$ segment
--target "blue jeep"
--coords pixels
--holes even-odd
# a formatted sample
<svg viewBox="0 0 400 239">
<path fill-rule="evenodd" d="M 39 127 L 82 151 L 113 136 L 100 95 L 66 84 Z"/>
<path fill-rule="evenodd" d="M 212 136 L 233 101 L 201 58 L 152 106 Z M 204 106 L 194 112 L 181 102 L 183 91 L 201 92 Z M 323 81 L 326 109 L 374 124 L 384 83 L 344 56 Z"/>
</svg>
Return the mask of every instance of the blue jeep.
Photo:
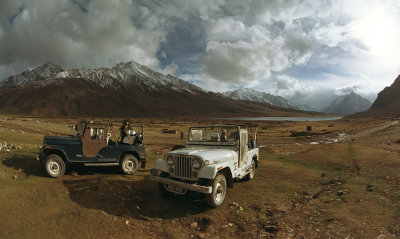
<svg viewBox="0 0 400 239">
<path fill-rule="evenodd" d="M 76 127 L 76 136 L 45 136 L 43 146 L 38 154 L 38 158 L 44 167 L 47 173 L 51 177 L 56 178 L 64 175 L 67 167 L 73 164 L 78 164 L 86 166 L 120 166 L 123 173 L 132 175 L 138 170 L 140 162 L 141 168 L 145 168 L 146 160 L 145 147 L 143 143 L 143 126 L 140 134 L 130 130 L 129 134 L 118 142 L 114 142 L 110 140 L 111 134 L 111 124 L 89 121 L 82 121 Z"/>
</svg>

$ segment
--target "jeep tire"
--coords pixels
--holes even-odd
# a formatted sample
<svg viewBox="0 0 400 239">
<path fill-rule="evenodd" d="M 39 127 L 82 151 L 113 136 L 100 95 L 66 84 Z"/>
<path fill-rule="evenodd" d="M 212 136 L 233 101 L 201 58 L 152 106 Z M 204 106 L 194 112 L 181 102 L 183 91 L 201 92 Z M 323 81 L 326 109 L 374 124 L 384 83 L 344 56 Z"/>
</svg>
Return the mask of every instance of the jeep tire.
<svg viewBox="0 0 400 239">
<path fill-rule="evenodd" d="M 225 176 L 222 174 L 218 173 L 212 183 L 210 183 L 212 187 L 212 193 L 208 194 L 206 194 L 206 200 L 210 207 L 215 208 L 221 205 L 223 202 L 225 198 L 227 190 L 227 184 Z"/>
<path fill-rule="evenodd" d="M 131 175 L 135 174 L 139 167 L 139 163 L 136 157 L 130 154 L 128 154 L 124 156 L 120 162 L 120 167 L 123 173 Z"/>
<path fill-rule="evenodd" d="M 53 178 L 57 178 L 64 175 L 66 168 L 65 164 L 62 158 L 59 156 L 55 154 L 51 154 L 46 157 L 46 158 L 44 166 L 46 171 L 49 176 Z"/>
<path fill-rule="evenodd" d="M 165 187 L 165 184 L 161 183 L 158 183 L 158 185 L 160 192 L 161 195 L 167 198 L 174 196 L 174 194 L 173 193 L 168 191 Z M 165 178 L 169 176 L 169 174 L 165 172 L 161 172 L 159 176 Z"/>
<path fill-rule="evenodd" d="M 245 180 L 249 181 L 254 178 L 255 173 L 256 169 L 256 163 L 254 159 L 253 158 L 251 165 L 251 171 L 246 175 Z"/>
</svg>

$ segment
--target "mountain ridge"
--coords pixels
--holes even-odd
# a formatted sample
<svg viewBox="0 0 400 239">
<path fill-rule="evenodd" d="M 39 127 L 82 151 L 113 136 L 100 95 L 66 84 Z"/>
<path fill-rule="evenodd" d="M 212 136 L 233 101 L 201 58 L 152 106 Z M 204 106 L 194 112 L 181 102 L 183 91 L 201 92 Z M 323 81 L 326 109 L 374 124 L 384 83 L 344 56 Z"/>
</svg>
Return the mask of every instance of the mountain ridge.
<svg viewBox="0 0 400 239">
<path fill-rule="evenodd" d="M 239 101 L 223 97 L 219 94 L 205 91 L 199 87 L 171 75 L 164 75 L 136 62 L 117 63 L 114 67 L 104 67 L 96 69 L 75 69 L 65 70 L 59 66 L 49 63 L 7 78 L 0 83 L 0 114 L 19 114 L 37 116 L 60 116 L 123 117 L 127 116 L 152 117 L 178 116 L 182 117 L 191 116 L 223 117 L 238 116 L 284 116 L 304 113 L 299 111 L 274 107 L 264 103 Z"/>
<path fill-rule="evenodd" d="M 296 106 L 284 98 L 280 96 L 274 95 L 267 93 L 248 88 L 243 88 L 245 89 L 238 89 L 238 90 L 222 92 L 221 94 L 236 100 L 244 100 L 254 102 L 263 103 L 267 103 L 278 107 L 292 109 L 299 110 L 299 107 Z"/>
<path fill-rule="evenodd" d="M 366 117 L 371 116 L 380 118 L 385 117 L 400 117 L 400 74 L 390 86 L 385 87 L 382 91 L 378 93 L 378 95 L 376 99 L 368 111 L 355 115 L 355 117 Z"/>
<path fill-rule="evenodd" d="M 352 93 L 346 95 L 340 96 L 333 100 L 331 104 L 323 110 L 323 112 L 341 115 L 349 115 L 368 110 L 371 106 L 371 102 L 368 100 L 353 92 L 350 92 Z"/>
</svg>

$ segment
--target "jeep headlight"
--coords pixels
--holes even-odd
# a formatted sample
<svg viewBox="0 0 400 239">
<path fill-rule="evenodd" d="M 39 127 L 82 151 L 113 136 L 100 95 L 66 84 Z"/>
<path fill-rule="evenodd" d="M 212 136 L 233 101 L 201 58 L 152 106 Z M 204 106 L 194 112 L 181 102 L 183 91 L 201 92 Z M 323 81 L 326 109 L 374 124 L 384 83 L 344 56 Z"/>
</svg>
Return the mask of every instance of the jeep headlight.
<svg viewBox="0 0 400 239">
<path fill-rule="evenodd" d="M 175 162 L 175 160 L 173 156 L 172 155 L 168 155 L 166 158 L 167 163 L 169 166 L 173 166 Z"/>
<path fill-rule="evenodd" d="M 196 158 L 192 160 L 192 167 L 195 169 L 200 169 L 202 166 L 202 161 L 200 159 Z"/>
</svg>

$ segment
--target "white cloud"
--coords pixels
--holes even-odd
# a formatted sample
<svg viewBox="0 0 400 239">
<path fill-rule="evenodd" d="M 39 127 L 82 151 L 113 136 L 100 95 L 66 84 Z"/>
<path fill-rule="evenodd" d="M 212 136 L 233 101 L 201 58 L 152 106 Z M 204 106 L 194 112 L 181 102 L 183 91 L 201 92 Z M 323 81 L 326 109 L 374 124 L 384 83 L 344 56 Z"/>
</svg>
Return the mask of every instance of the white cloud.
<svg viewBox="0 0 400 239">
<path fill-rule="evenodd" d="M 40 0 L 38 1 L 15 1 L 11 4 L 2 4 L 3 11 L 9 16 L 8 21 L 2 21 L 1 26 L 4 32 L 0 38 L 0 51 L 4 57 L 0 57 L 0 65 L 9 66 L 21 64 L 38 65 L 48 62 L 53 62 L 67 68 L 74 67 L 96 67 L 108 65 L 109 59 L 113 58 L 117 61 L 136 61 L 154 68 L 158 68 L 159 64 L 156 54 L 165 35 L 163 31 L 154 31 L 136 28 L 133 24 L 130 16 L 132 7 L 129 1 L 90 1 L 87 7 L 87 12 L 83 12 L 78 6 L 71 1 L 50 1 Z"/>
<path fill-rule="evenodd" d="M 293 0 L 252 1 L 196 0 L 192 1 L 180 0 L 163 1 L 153 0 L 114 0 L 78 1 L 16 0 L 3 2 L 0 13 L 3 17 L 0 21 L 0 78 L 50 61 L 66 68 L 107 66 L 122 61 L 135 61 L 165 73 L 170 73 L 210 90 L 218 91 L 238 87 L 259 87 L 294 99 L 304 97 L 312 101 L 309 95 L 325 92 L 334 95 L 334 90 L 359 85 L 356 93 L 375 94 L 386 86 L 391 84 L 400 72 L 400 31 L 400 2 L 396 0 L 359 0 L 337 1 Z"/>
<path fill-rule="evenodd" d="M 286 75 L 277 75 L 276 78 L 274 85 L 275 91 L 278 94 L 286 96 L 302 95 L 306 95 L 310 93 L 315 90 L 315 88 L 305 83 L 301 82 L 297 79 Z"/>
</svg>

